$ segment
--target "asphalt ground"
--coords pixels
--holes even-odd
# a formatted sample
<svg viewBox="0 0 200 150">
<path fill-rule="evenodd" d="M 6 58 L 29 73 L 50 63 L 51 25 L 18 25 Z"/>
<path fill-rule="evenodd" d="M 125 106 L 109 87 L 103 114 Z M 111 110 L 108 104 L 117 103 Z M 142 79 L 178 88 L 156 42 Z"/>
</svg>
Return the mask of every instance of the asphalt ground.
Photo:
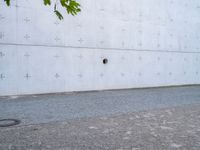
<svg viewBox="0 0 200 150">
<path fill-rule="evenodd" d="M 200 150 L 200 86 L 189 86 L 187 87 L 157 88 L 149 89 L 139 89 L 95 92 L 89 92 L 65 94 L 57 94 L 22 96 L 0 97 L 0 118 L 3 119 L 13 118 L 22 121 L 19 125 L 8 127 L 0 127 L 0 150 Z"/>
<path fill-rule="evenodd" d="M 21 121 L 21 125 L 37 124 L 42 123 L 46 123 L 60 121 L 65 121 L 73 119 L 82 118 L 104 116 L 114 115 L 124 113 L 136 112 L 164 108 L 168 107 L 181 106 L 189 104 L 193 104 L 200 103 L 200 86 L 188 86 L 184 87 L 159 88 L 141 89 L 120 90 L 110 91 L 85 92 L 77 93 L 70 93 L 54 94 L 40 95 L 20 96 L 0 97 L 0 119 L 18 119 Z"/>
</svg>

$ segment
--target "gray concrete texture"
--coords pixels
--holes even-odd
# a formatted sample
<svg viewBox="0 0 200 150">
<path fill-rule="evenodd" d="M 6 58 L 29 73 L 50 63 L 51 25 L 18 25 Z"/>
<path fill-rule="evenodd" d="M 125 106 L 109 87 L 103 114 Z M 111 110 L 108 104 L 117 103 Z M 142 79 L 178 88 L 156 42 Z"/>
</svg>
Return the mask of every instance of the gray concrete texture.
<svg viewBox="0 0 200 150">
<path fill-rule="evenodd" d="M 0 119 L 11 118 L 19 119 L 22 121 L 21 125 L 25 125 L 42 123 L 46 123 L 60 121 L 64 121 L 72 119 L 81 118 L 103 116 L 109 116 L 107 115 L 126 113 L 151 110 L 158 108 L 162 108 L 192 104 L 200 103 L 200 86 L 189 86 L 185 87 L 158 88 L 142 89 L 134 89 L 126 90 L 106 91 L 88 92 L 78 93 L 70 93 L 42 95 L 18 96 L 0 97 Z"/>
<path fill-rule="evenodd" d="M 40 95 L 0 97 L 0 119 L 14 118 L 22 121 L 20 125 L 11 127 L 0 127 L 0 150 L 200 150 L 200 86 L 189 86 L 187 87 L 155 88 L 149 89 L 137 89 L 110 91 L 89 92 L 79 93 L 71 93 Z"/>
<path fill-rule="evenodd" d="M 3 150 L 200 150 L 200 105 L 198 104 L 189 105 L 180 107 L 176 107 L 165 109 L 158 109 L 149 111 L 139 112 L 117 115 L 106 117 L 98 117 L 86 119 L 78 119 L 65 122 L 56 122 L 45 124 L 29 125 L 17 127 L 5 128 L 0 128 L 0 149 Z"/>
</svg>

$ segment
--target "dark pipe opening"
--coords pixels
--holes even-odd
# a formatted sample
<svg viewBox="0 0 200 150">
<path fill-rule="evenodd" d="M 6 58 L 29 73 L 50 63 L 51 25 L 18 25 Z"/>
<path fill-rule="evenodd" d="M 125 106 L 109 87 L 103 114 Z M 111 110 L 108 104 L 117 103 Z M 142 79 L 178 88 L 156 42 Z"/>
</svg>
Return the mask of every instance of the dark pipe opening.
<svg viewBox="0 0 200 150">
<path fill-rule="evenodd" d="M 106 58 L 103 59 L 103 64 L 107 64 L 108 63 L 108 59 Z"/>
</svg>

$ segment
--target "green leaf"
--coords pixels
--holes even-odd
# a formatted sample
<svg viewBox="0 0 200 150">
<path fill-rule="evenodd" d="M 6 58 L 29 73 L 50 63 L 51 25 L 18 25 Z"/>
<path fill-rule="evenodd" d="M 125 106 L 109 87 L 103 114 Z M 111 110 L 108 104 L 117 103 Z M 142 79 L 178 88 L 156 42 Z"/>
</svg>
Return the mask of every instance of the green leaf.
<svg viewBox="0 0 200 150">
<path fill-rule="evenodd" d="M 7 6 L 10 6 L 10 0 L 3 0 L 6 2 Z"/>
<path fill-rule="evenodd" d="M 64 19 L 62 15 L 59 11 L 56 10 L 54 11 L 57 16 L 60 20 Z"/>
<path fill-rule="evenodd" d="M 77 13 L 81 11 L 80 7 L 82 6 L 77 2 L 75 1 L 77 0 L 59 0 L 62 7 L 66 9 L 67 13 L 73 15 L 73 16 L 77 15 Z M 63 18 L 62 14 L 57 10 L 57 4 L 55 1 L 54 12 L 61 21 Z M 53 0 L 43 0 L 43 2 L 45 6 L 50 5 L 51 5 L 51 1 Z M 6 1 L 6 5 L 9 6 L 10 6 L 10 1 L 12 0 L 4 0 L 5 3 Z"/>
<path fill-rule="evenodd" d="M 44 5 L 51 5 L 51 0 L 42 0 L 44 1 Z"/>
</svg>

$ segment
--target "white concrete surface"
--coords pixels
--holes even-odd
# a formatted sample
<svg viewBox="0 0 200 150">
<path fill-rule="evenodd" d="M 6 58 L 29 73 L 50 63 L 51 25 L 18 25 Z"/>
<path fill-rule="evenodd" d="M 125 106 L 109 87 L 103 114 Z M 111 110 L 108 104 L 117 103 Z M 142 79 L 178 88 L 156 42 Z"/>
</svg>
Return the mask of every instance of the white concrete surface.
<svg viewBox="0 0 200 150">
<path fill-rule="evenodd" d="M 200 0 L 195 0 L 108 0 L 81 0 L 82 7 L 82 11 L 78 16 L 74 17 L 65 14 L 65 21 L 59 21 L 53 12 L 52 7 L 46 7 L 42 5 L 42 0 L 13 0 L 10 8 L 6 7 L 3 1 L 0 2 L 0 96 L 9 95 L 34 94 L 43 93 L 94 90 L 131 88 L 175 85 L 200 84 Z M 108 58 L 108 64 L 103 64 L 102 59 Z"/>
</svg>

